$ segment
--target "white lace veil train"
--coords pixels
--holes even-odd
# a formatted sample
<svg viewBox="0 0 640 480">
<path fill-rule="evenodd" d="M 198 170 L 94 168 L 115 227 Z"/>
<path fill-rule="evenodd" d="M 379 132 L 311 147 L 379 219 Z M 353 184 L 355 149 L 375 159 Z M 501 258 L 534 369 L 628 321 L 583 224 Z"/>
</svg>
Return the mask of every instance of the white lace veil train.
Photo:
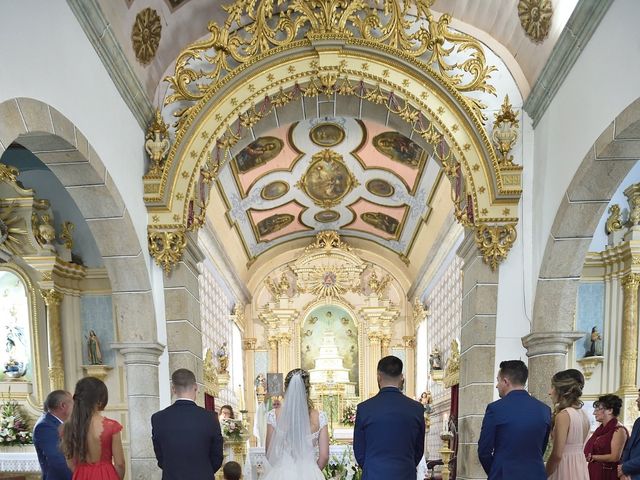
<svg viewBox="0 0 640 480">
<path fill-rule="evenodd" d="M 287 388 L 275 430 L 266 453 L 269 464 L 273 467 L 281 465 L 302 465 L 315 462 L 309 418 L 309 409 L 307 401 L 307 394 L 304 382 L 300 372 L 296 372 L 292 377 Z"/>
</svg>

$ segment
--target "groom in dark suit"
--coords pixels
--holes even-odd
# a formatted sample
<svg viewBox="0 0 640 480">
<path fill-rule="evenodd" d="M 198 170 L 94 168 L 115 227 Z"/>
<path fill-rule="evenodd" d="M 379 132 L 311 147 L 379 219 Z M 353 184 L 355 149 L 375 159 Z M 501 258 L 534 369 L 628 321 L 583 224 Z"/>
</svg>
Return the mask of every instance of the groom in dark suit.
<svg viewBox="0 0 640 480">
<path fill-rule="evenodd" d="M 387 356 L 380 360 L 377 367 L 377 379 L 380 390 L 377 395 L 358 405 L 356 415 L 353 446 L 356 459 L 363 470 L 362 480 L 410 480 L 416 478 L 416 468 L 423 456 L 425 436 L 424 408 L 421 404 L 405 396 L 401 390 L 404 380 L 402 372 L 404 363 L 396 356 Z"/>
<path fill-rule="evenodd" d="M 196 405 L 197 385 L 195 375 L 188 369 L 177 369 L 172 376 L 172 391 L 176 398 L 174 404 L 161 411 L 154 414 L 151 419 L 153 444 L 158 465 L 162 470 L 162 480 L 182 480 L 186 479 L 203 480 L 212 480 L 216 471 L 220 468 L 223 458 L 223 440 L 217 415 Z"/>
<path fill-rule="evenodd" d="M 528 376 L 528 369 L 522 360 L 501 361 L 496 386 L 501 398 L 487 406 L 478 443 L 478 457 L 490 480 L 547 480 L 543 456 L 548 440 L 551 427 L 551 411 L 547 405 L 529 395 L 525 388 Z"/>
<path fill-rule="evenodd" d="M 633 480 L 640 480 L 640 418 L 637 418 L 633 426 L 632 432 L 624 448 L 620 463 L 618 466 L 618 476 L 626 475 Z M 636 402 L 636 403 L 640 410 L 640 389 Z"/>
<path fill-rule="evenodd" d="M 33 434 L 33 441 L 42 473 L 42 480 L 71 480 L 72 474 L 60 449 L 60 427 L 70 416 L 73 406 L 73 399 L 70 393 L 63 390 L 54 390 L 46 398 L 44 404 L 45 412 L 36 423 Z"/>
</svg>

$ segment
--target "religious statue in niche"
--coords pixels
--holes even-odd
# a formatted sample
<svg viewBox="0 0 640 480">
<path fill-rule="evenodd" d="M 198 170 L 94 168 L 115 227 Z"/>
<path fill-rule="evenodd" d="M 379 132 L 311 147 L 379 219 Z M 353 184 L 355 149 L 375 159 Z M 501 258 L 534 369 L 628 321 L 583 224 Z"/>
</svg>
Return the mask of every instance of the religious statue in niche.
<svg viewBox="0 0 640 480">
<path fill-rule="evenodd" d="M 100 342 L 98 337 L 94 330 L 90 330 L 89 335 L 87 341 L 88 355 L 89 365 L 102 365 L 103 363 L 102 355 L 101 351 Z"/>
<path fill-rule="evenodd" d="M 603 353 L 602 348 L 602 337 L 600 332 L 598 331 L 597 326 L 593 326 L 592 330 L 589 337 L 590 346 L 585 355 L 585 357 L 602 356 Z"/>
<path fill-rule="evenodd" d="M 438 348 L 434 348 L 433 352 L 430 355 L 429 363 L 430 363 L 431 370 L 442 370 L 442 359 L 441 354 Z"/>
<path fill-rule="evenodd" d="M 257 395 L 262 395 L 266 394 L 266 379 L 264 375 L 265 374 L 260 373 L 256 378 L 254 383 L 256 390 Z"/>
<path fill-rule="evenodd" d="M 228 373 L 228 364 L 229 360 L 227 348 L 227 342 L 223 342 L 221 346 L 217 349 L 216 355 L 218 359 L 218 365 L 219 363 L 218 369 L 219 373 Z"/>
<path fill-rule="evenodd" d="M 432 409 L 433 398 L 431 393 L 430 391 L 426 391 L 421 393 L 421 395 L 419 400 L 427 414 L 431 413 Z"/>
</svg>

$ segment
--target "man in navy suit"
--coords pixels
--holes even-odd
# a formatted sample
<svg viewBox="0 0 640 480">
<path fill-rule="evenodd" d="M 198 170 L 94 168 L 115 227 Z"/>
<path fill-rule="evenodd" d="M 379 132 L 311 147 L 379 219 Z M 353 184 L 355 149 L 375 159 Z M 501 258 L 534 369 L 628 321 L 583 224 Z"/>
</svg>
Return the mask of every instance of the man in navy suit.
<svg viewBox="0 0 640 480">
<path fill-rule="evenodd" d="M 33 441 L 41 468 L 43 480 L 68 480 L 72 479 L 72 474 L 60 449 L 60 438 L 59 429 L 63 422 L 67 420 L 71 413 L 73 406 L 73 399 L 70 393 L 62 390 L 54 390 L 47 396 L 44 405 L 45 412 L 39 419 L 34 428 Z"/>
<path fill-rule="evenodd" d="M 626 475 L 633 480 L 640 480 L 640 417 L 634 423 L 632 432 L 624 448 L 620 463 L 618 466 L 618 476 Z M 635 402 L 640 410 L 640 389 L 639 394 Z"/>
<path fill-rule="evenodd" d="M 380 390 L 377 395 L 358 405 L 355 422 L 353 447 L 356 459 L 363 470 L 362 480 L 416 480 L 416 468 L 423 456 L 425 433 L 424 407 L 419 403 L 405 396 L 401 390 L 404 380 L 402 372 L 404 363 L 396 356 L 387 356 L 380 360 L 377 367 L 377 379 Z"/>
<path fill-rule="evenodd" d="M 547 405 L 529 395 L 525 388 L 528 376 L 528 369 L 522 360 L 501 361 L 496 386 L 501 399 L 487 405 L 478 443 L 478 457 L 490 480 L 514 479 L 523 480 L 543 480 L 547 479 L 543 457 L 551 427 L 551 411 Z"/>
<path fill-rule="evenodd" d="M 172 405 L 152 416 L 152 438 L 155 454 L 164 480 L 182 480 L 186 479 L 203 480 L 212 480 L 216 471 L 220 468 L 223 458 L 223 441 L 217 414 L 206 410 L 196 405 L 197 385 L 195 375 L 188 369 L 177 369 L 172 376 L 172 391 L 177 399 Z"/>
</svg>

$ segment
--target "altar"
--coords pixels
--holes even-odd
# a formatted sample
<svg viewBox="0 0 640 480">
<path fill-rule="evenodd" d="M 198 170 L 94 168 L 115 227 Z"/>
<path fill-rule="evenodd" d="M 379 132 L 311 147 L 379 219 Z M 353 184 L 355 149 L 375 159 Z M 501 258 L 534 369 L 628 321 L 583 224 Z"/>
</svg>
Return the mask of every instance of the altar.
<svg viewBox="0 0 640 480">
<path fill-rule="evenodd" d="M 0 449 L 0 479 L 5 478 L 24 478 L 28 480 L 33 479 L 39 479 L 41 475 L 39 462 L 34 448 L 32 446 L 28 447 L 9 447 Z"/>
</svg>

